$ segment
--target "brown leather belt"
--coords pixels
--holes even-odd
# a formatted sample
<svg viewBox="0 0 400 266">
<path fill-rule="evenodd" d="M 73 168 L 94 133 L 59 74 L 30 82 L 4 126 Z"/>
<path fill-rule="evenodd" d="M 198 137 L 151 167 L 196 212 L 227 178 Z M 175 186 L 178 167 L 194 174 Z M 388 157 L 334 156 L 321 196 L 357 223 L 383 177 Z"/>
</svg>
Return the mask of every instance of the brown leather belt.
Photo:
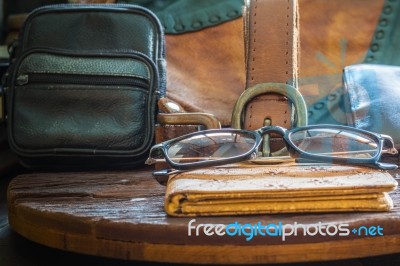
<svg viewBox="0 0 400 266">
<path fill-rule="evenodd" d="M 299 44 L 298 21 L 298 7 L 297 0 L 246 0 L 244 10 L 244 18 L 246 74 L 246 85 L 247 91 L 251 91 L 254 86 L 263 83 L 276 83 L 278 88 L 282 90 L 282 84 L 287 84 L 297 88 L 298 68 L 297 69 L 298 60 L 298 48 Z M 254 98 L 248 102 L 246 111 L 244 115 L 244 128 L 252 130 L 260 128 L 267 123 L 282 126 L 287 128 L 291 128 L 292 114 L 291 105 L 286 97 L 281 94 L 272 93 L 268 93 Z M 170 127 L 158 128 L 156 136 L 164 136 L 157 138 L 157 142 L 167 139 L 180 134 L 185 127 L 178 130 L 170 130 L 175 126 L 169 125 Z M 166 131 L 173 131 L 172 134 L 166 134 Z M 165 114 L 160 114 L 159 119 L 165 116 Z M 179 123 L 180 119 L 177 119 L 175 125 Z M 159 109 L 166 111 L 164 107 Z M 190 119 L 192 124 L 194 119 Z"/>
<path fill-rule="evenodd" d="M 246 59 L 246 88 L 248 89 L 257 84 L 264 83 L 285 83 L 297 88 L 298 70 L 299 40 L 299 26 L 298 5 L 297 0 L 246 0 L 244 10 L 245 53 Z M 264 125 L 267 120 L 271 124 L 291 128 L 292 112 L 287 98 L 279 94 L 265 94 L 254 98 L 247 104 L 247 108 L 244 116 L 244 128 L 252 130 L 258 129 Z"/>
</svg>

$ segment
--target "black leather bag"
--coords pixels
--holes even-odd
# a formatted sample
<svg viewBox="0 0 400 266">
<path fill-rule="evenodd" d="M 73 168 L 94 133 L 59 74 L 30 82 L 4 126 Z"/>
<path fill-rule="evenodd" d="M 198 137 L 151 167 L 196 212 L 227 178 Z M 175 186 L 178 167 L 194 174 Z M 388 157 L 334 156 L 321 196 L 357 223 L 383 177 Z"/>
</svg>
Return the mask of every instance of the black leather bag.
<svg viewBox="0 0 400 266">
<path fill-rule="evenodd" d="M 20 158 L 22 163 L 29 167 L 42 167 L 59 169 L 78 168 L 89 168 L 130 167 L 143 163 L 153 142 L 157 99 L 165 94 L 165 54 L 163 29 L 156 17 L 146 9 L 131 5 L 72 5 L 67 4 L 47 6 L 34 10 L 28 17 L 20 33 L 20 37 L 12 54 L 13 62 L 6 77 L 7 121 L 9 144 Z"/>
</svg>

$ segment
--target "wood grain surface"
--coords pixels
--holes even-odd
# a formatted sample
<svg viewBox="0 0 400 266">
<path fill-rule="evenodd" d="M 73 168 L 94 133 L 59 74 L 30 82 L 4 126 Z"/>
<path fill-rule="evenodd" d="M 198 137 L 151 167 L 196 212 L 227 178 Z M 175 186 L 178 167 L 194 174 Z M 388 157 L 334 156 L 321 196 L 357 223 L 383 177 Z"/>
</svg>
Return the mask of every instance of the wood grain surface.
<svg viewBox="0 0 400 266">
<path fill-rule="evenodd" d="M 166 215 L 163 204 L 165 187 L 160 185 L 152 178 L 150 168 L 138 171 L 124 172 L 58 173 L 41 173 L 21 175 L 12 180 L 8 189 L 8 203 L 10 224 L 15 231 L 27 238 L 41 244 L 59 249 L 98 256 L 130 260 L 157 261 L 161 262 L 235 264 L 296 262 L 330 260 L 366 257 L 400 252 L 400 194 L 398 190 L 391 194 L 395 206 L 392 211 L 381 213 L 360 213 L 288 214 L 209 217 L 197 217 L 194 224 L 228 224 L 236 222 L 243 224 L 268 224 L 275 223 L 312 225 L 320 223 L 348 223 L 350 229 L 362 226 L 382 226 L 384 236 L 358 236 L 354 234 L 347 236 L 305 236 L 301 235 L 288 237 L 283 241 L 280 237 L 257 236 L 247 242 L 244 236 L 207 236 L 203 234 L 188 236 L 188 223 L 192 218 L 174 218 Z"/>
</svg>

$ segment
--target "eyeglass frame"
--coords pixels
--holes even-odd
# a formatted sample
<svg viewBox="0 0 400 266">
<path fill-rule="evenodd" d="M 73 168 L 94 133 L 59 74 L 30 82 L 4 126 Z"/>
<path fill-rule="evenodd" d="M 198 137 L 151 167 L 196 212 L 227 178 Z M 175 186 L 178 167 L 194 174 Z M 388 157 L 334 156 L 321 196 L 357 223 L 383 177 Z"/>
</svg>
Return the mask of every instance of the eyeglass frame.
<svg viewBox="0 0 400 266">
<path fill-rule="evenodd" d="M 338 125 L 320 124 L 322 125 L 314 125 L 299 127 L 288 129 L 278 126 L 266 126 L 254 131 L 239 129 L 214 129 L 199 131 L 182 136 L 154 145 L 151 149 L 146 164 L 152 164 L 158 161 L 151 156 L 156 151 L 161 151 L 168 164 L 173 168 L 179 170 L 189 170 L 198 168 L 215 166 L 245 161 L 250 159 L 256 155 L 264 135 L 270 133 L 277 133 L 281 135 L 283 139 L 291 157 L 295 159 L 299 158 L 309 160 L 315 162 L 325 162 L 339 164 L 370 165 L 369 166 L 385 170 L 390 170 L 397 169 L 398 166 L 394 164 L 379 162 L 384 150 L 385 144 L 388 149 L 385 153 L 398 154 L 394 146 L 393 140 L 390 136 L 378 134 L 373 132 L 348 126 Z M 377 140 L 378 148 L 378 152 L 372 158 L 347 158 L 313 154 L 309 153 L 298 148 L 290 139 L 290 135 L 299 131 L 309 130 L 310 129 L 330 129 L 347 130 L 364 134 Z M 247 133 L 255 136 L 255 142 L 252 148 L 247 152 L 243 154 L 222 159 L 196 162 L 186 163 L 182 164 L 173 162 L 168 155 L 168 150 L 171 145 L 184 139 L 207 133 L 219 133 L 217 132 L 242 133 Z"/>
</svg>

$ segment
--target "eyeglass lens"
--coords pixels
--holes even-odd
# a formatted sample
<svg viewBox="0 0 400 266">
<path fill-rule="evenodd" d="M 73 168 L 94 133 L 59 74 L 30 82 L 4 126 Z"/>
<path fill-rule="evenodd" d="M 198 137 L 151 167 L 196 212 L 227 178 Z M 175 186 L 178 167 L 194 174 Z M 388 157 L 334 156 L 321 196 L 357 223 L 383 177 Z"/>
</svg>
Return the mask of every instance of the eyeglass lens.
<svg viewBox="0 0 400 266">
<path fill-rule="evenodd" d="M 379 151 L 379 140 L 374 137 L 374 136 L 360 132 L 344 129 L 322 128 L 317 129 L 307 129 L 294 132 L 289 135 L 289 139 L 302 151 L 310 154 L 344 158 L 370 158 L 376 156 Z"/>
<path fill-rule="evenodd" d="M 223 132 L 211 132 L 190 137 L 171 144 L 168 150 L 168 156 L 172 162 L 183 164 L 188 163 L 219 160 L 243 155 L 252 150 L 256 144 L 256 138 L 254 134 L 243 132 L 228 132 L 230 131 Z"/>
</svg>

